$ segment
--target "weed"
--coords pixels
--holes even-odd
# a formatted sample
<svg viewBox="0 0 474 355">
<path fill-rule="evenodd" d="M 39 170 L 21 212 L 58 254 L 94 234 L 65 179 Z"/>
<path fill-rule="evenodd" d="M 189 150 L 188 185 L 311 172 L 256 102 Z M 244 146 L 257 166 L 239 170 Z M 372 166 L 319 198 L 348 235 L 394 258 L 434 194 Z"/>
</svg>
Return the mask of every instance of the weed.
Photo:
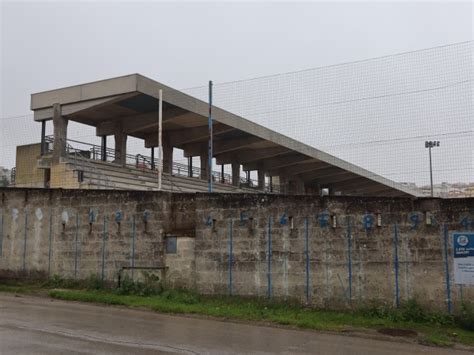
<svg viewBox="0 0 474 355">
<path fill-rule="evenodd" d="M 77 281 L 72 279 L 67 279 L 63 278 L 57 274 L 54 274 L 53 277 L 46 281 L 42 286 L 46 288 L 65 288 L 70 289 L 79 288 L 81 284 Z"/>
<path fill-rule="evenodd" d="M 90 274 L 89 278 L 85 280 L 85 288 L 89 290 L 101 290 L 105 288 L 105 284 L 103 280 L 102 280 L 95 274 Z"/>
<path fill-rule="evenodd" d="M 255 321 L 263 321 L 317 330 L 344 331 L 348 329 L 401 329 L 416 332 L 419 340 L 436 345 L 448 346 L 457 341 L 473 347 L 474 343 L 474 304 L 464 304 L 461 312 L 454 317 L 445 314 L 429 313 L 414 299 L 405 303 L 397 310 L 386 305 L 363 308 L 351 312 L 309 308 L 300 305 L 292 301 L 275 301 L 266 299 L 231 296 L 205 296 L 189 290 L 164 288 L 162 283 L 156 276 L 145 273 L 139 282 L 124 278 L 120 288 L 113 290 L 106 288 L 100 279 L 93 275 L 81 286 L 86 288 L 71 290 L 59 289 L 68 284 L 67 280 L 63 280 L 59 277 L 52 278 L 50 287 L 61 286 L 49 291 L 49 295 L 54 298 L 136 307 L 144 307 L 157 312 L 199 314 L 222 318 Z M 22 285 L 0 287 L 0 291 L 15 292 L 41 292 L 41 286 Z"/>
<path fill-rule="evenodd" d="M 464 302 L 466 303 L 463 303 L 461 308 L 461 312 L 455 316 L 455 320 L 458 325 L 465 330 L 474 331 L 474 303 L 470 303 Z"/>
<path fill-rule="evenodd" d="M 410 299 L 403 304 L 401 310 L 401 317 L 404 321 L 413 322 L 417 322 L 419 323 L 427 321 L 428 317 L 426 313 L 419 303 L 414 299 Z"/>
<path fill-rule="evenodd" d="M 148 272 L 142 271 L 143 281 L 134 281 L 126 274 L 121 283 L 120 287 L 115 290 L 115 293 L 119 295 L 128 295 L 147 296 L 151 296 L 158 295 L 162 293 L 164 289 L 162 284 L 160 281 L 158 276 Z"/>
</svg>

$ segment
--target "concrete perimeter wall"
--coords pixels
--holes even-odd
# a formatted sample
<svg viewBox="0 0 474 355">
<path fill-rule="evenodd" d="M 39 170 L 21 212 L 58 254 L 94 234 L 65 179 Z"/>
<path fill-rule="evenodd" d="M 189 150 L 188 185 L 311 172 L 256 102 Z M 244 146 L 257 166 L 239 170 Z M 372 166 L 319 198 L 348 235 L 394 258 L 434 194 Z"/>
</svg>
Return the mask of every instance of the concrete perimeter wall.
<svg viewBox="0 0 474 355">
<path fill-rule="evenodd" d="M 452 231 L 474 230 L 474 199 L 431 200 L 425 199 L 289 196 L 237 194 L 182 194 L 130 191 L 116 191 L 24 189 L 0 189 L 0 277 L 46 277 L 57 274 L 65 278 L 86 279 L 92 274 L 111 282 L 116 282 L 121 267 L 159 267 L 161 276 L 172 286 L 193 288 L 205 294 L 226 294 L 294 299 L 317 306 L 334 308 L 373 303 L 395 305 L 412 297 L 431 309 L 447 310 L 450 302 L 454 310 L 465 300 L 474 300 L 474 288 L 454 284 L 452 265 Z M 134 270 L 134 277 L 139 277 L 140 270 Z"/>
</svg>

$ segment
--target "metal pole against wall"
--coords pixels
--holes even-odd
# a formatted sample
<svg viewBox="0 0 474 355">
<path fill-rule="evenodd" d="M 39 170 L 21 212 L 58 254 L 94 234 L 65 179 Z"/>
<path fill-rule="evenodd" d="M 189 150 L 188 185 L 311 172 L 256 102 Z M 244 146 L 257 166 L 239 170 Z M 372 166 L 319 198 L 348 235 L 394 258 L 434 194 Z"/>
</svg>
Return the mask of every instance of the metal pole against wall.
<svg viewBox="0 0 474 355">
<path fill-rule="evenodd" d="M 272 244 L 272 219 L 270 216 L 268 219 L 268 236 L 267 249 L 268 247 L 267 253 L 268 257 L 267 258 L 267 294 L 268 298 L 272 298 Z"/>
<path fill-rule="evenodd" d="M 352 233 L 351 218 L 349 215 L 347 218 L 347 237 L 348 259 L 348 297 L 350 301 L 352 298 Z"/>
<path fill-rule="evenodd" d="M 212 108 L 212 81 L 209 81 L 209 111 L 208 122 L 209 136 L 208 159 L 208 192 L 211 193 L 213 189 L 212 182 L 212 170 L 213 148 L 213 131 Z"/>
<path fill-rule="evenodd" d="M 399 279 L 399 268 L 398 247 L 398 227 L 396 223 L 394 226 L 393 244 L 394 250 L 394 260 L 395 282 L 395 293 L 396 307 L 399 308 L 400 304 L 400 300 Z"/>
<path fill-rule="evenodd" d="M 448 313 L 452 314 L 451 288 L 450 275 L 448 257 L 449 250 L 448 245 L 448 238 L 449 234 L 448 229 L 448 225 L 444 224 L 443 228 L 444 246 L 444 257 L 446 285 L 447 301 Z"/>
<path fill-rule="evenodd" d="M 309 247 L 309 234 L 308 217 L 305 217 L 304 221 L 305 233 L 305 253 L 306 273 L 306 302 L 309 303 L 310 299 L 310 268 Z"/>
<path fill-rule="evenodd" d="M 228 283 L 228 287 L 229 295 L 232 295 L 233 289 L 232 291 L 233 285 L 233 276 L 232 272 L 233 260 L 233 221 L 231 217 L 229 227 L 229 247 L 228 268 L 229 276 Z"/>
<path fill-rule="evenodd" d="M 78 259 L 78 243 L 80 219 L 79 214 L 76 214 L 76 219 L 75 238 L 75 245 L 74 264 L 74 278 L 76 281 L 77 277 Z"/>
<path fill-rule="evenodd" d="M 23 271 L 26 271 L 26 259 L 27 241 L 28 223 L 28 210 L 25 209 L 24 211 L 25 215 L 24 226 L 24 234 L 23 253 L 23 263 L 22 267 Z"/>
<path fill-rule="evenodd" d="M 0 223 L 0 257 L 2 257 L 3 251 L 3 236 L 4 218 L 4 214 L 2 209 L 2 213 Z"/>
<path fill-rule="evenodd" d="M 163 157 L 162 136 L 162 91 L 160 88 L 159 93 L 158 115 L 158 190 L 162 191 L 162 181 L 163 161 Z"/>
<path fill-rule="evenodd" d="M 133 216 L 132 219 L 132 232 L 131 255 L 131 265 L 130 263 L 131 269 L 131 275 L 132 281 L 134 280 L 134 276 L 135 258 L 135 250 L 136 230 L 136 225 L 135 216 Z"/>
<path fill-rule="evenodd" d="M 50 209 L 49 221 L 49 225 L 48 242 L 49 242 L 48 249 L 48 277 L 50 277 L 51 273 L 51 266 L 52 248 L 52 217 L 53 219 L 52 213 L 52 209 Z"/>
<path fill-rule="evenodd" d="M 108 232 L 106 231 L 108 230 L 107 227 L 108 227 L 107 222 L 107 218 L 108 217 L 104 216 L 103 236 L 102 245 L 102 251 L 101 270 L 101 280 L 104 281 L 105 277 L 105 262 L 106 250 L 105 252 L 106 246 L 106 241 Z"/>
</svg>

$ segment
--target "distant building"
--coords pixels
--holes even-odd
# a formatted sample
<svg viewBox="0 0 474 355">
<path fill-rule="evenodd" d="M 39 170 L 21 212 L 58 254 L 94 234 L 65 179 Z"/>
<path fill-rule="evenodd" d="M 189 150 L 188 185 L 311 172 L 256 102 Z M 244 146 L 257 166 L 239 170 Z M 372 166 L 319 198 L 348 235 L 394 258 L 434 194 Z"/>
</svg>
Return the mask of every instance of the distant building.
<svg viewBox="0 0 474 355">
<path fill-rule="evenodd" d="M 8 169 L 2 166 L 0 166 L 0 187 L 5 187 L 10 185 L 11 181 L 11 170 Z"/>
</svg>

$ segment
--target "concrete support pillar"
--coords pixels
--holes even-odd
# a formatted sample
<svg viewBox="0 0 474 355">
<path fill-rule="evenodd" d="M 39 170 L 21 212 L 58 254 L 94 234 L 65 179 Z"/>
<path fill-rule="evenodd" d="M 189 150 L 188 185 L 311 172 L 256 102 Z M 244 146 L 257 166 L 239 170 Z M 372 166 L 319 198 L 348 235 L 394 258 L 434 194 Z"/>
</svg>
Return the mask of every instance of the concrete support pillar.
<svg viewBox="0 0 474 355">
<path fill-rule="evenodd" d="M 41 156 L 45 155 L 46 151 L 45 135 L 46 127 L 46 121 L 44 120 L 42 121 L 41 122 L 41 141 L 40 154 Z"/>
<path fill-rule="evenodd" d="M 151 170 L 155 170 L 155 147 L 151 147 L 150 150 L 151 148 Z"/>
<path fill-rule="evenodd" d="M 209 172 L 209 160 L 208 162 L 209 156 L 209 152 L 206 146 L 201 152 L 200 157 L 201 175 L 201 179 L 206 181 L 208 180 Z"/>
<path fill-rule="evenodd" d="M 236 186 L 240 186 L 240 164 L 238 163 L 232 163 L 232 185 Z"/>
<path fill-rule="evenodd" d="M 108 136 L 105 135 L 101 136 L 101 160 L 105 162 L 106 160 L 107 162 L 107 137 Z"/>
<path fill-rule="evenodd" d="M 285 175 L 279 175 L 279 181 L 280 189 L 280 193 L 287 194 L 289 193 L 289 184 L 288 177 Z"/>
<path fill-rule="evenodd" d="M 305 188 L 304 181 L 297 177 L 293 180 L 294 186 L 294 193 L 298 195 L 301 195 L 306 193 Z"/>
<path fill-rule="evenodd" d="M 295 178 L 288 179 L 287 182 L 287 188 L 286 192 L 290 194 L 294 194 L 299 195 L 305 194 L 305 186 L 303 181 L 298 177 L 293 177 Z"/>
<path fill-rule="evenodd" d="M 193 177 L 193 157 L 188 157 L 188 177 Z"/>
<path fill-rule="evenodd" d="M 60 104 L 53 104 L 53 116 L 54 140 L 52 164 L 58 164 L 62 158 L 66 158 L 67 154 L 67 149 L 66 151 L 67 143 L 67 132 L 68 120 L 62 116 L 61 112 L 61 108 Z"/>
<path fill-rule="evenodd" d="M 127 135 L 122 131 L 121 127 L 119 127 L 114 135 L 115 141 L 115 158 L 114 163 L 124 166 L 126 165 L 126 157 L 127 151 L 126 147 L 127 139 Z"/>
<path fill-rule="evenodd" d="M 320 183 L 318 181 L 314 181 L 310 183 L 310 184 L 307 188 L 307 193 L 314 195 L 322 196 L 322 191 Z"/>
<path fill-rule="evenodd" d="M 260 190 L 264 190 L 265 188 L 265 172 L 261 169 L 260 168 L 257 172 L 258 176 L 258 187 Z"/>
<path fill-rule="evenodd" d="M 172 174 L 173 168 L 173 146 L 165 136 L 163 136 L 163 172 L 166 173 Z"/>
</svg>

